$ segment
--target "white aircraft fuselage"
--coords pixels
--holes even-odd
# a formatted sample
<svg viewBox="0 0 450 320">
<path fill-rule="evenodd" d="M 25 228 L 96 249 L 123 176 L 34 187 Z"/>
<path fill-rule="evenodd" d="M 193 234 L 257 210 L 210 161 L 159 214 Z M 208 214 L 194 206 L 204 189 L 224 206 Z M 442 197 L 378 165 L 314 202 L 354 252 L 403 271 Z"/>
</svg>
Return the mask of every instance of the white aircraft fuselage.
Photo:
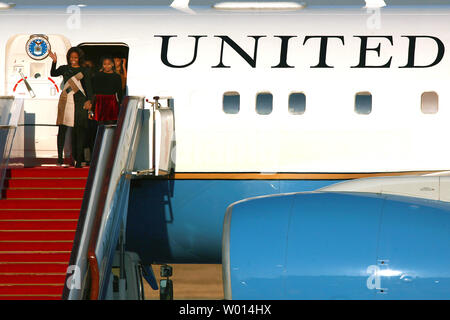
<svg viewBox="0 0 450 320">
<path fill-rule="evenodd" d="M 185 173 L 351 173 L 433 171 L 449 169 L 450 152 L 443 142 L 450 133 L 448 124 L 450 99 L 450 57 L 446 49 L 450 43 L 450 7 L 386 7 L 379 10 L 360 7 L 336 8 L 307 7 L 298 11 L 235 12 L 193 7 L 193 14 L 155 7 L 71 7 L 32 8 L 22 7 L 0 11 L 0 95 L 14 95 L 25 98 L 25 112 L 36 113 L 35 124 L 55 124 L 58 94 L 50 93 L 54 84 L 48 80 L 51 58 L 44 59 L 46 77 L 28 80 L 38 97 L 31 99 L 14 66 L 22 58 L 25 76 L 29 75 L 33 60 L 28 57 L 21 43 L 32 34 L 47 34 L 58 56 L 58 65 L 64 64 L 67 47 L 87 43 L 124 43 L 129 47 L 128 68 L 128 95 L 169 96 L 175 100 L 176 172 Z M 43 135 L 36 135 L 41 145 L 37 153 L 43 156 L 56 156 L 56 128 L 48 127 Z M 437 113 L 425 114 L 421 111 L 421 96 L 428 91 L 438 95 Z M 371 93 L 372 107 L 370 114 L 358 114 L 355 110 L 355 96 L 359 93 Z M 238 93 L 240 98 L 239 112 L 235 114 L 224 113 L 223 98 L 225 92 Z M 306 103 L 303 114 L 290 114 L 288 97 L 293 93 L 304 93 Z M 270 114 L 258 114 L 256 103 L 258 93 L 270 93 L 274 98 Z M 61 80 L 55 77 L 54 81 L 57 85 Z"/>
</svg>

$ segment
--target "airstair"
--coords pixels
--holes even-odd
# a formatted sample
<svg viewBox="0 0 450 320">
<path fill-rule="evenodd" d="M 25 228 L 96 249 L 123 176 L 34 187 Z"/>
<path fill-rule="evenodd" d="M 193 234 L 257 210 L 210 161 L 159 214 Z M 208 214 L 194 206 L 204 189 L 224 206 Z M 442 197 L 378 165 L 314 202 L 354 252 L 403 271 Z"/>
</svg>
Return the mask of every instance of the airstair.
<svg viewBox="0 0 450 320">
<path fill-rule="evenodd" d="M 33 168 L 7 169 L 6 176 L 2 197 L 0 201 L 0 299 L 30 299 L 34 300 L 43 299 L 61 299 L 67 269 L 76 229 L 88 173 L 88 169 L 39 167 Z"/>
<path fill-rule="evenodd" d="M 125 251 L 126 220 L 128 211 L 128 200 L 131 180 L 138 175 L 163 175 L 170 172 L 169 156 L 173 130 L 173 112 L 169 107 L 161 108 L 158 97 L 146 104 L 144 97 L 126 97 L 121 107 L 117 125 L 99 126 L 92 159 L 89 168 L 73 168 L 49 166 L 25 167 L 23 163 L 22 125 L 23 100 L 2 96 L 0 112 L 0 138 L 2 150 L 1 175 L 2 197 L 0 201 L 0 299 L 47 299 L 77 300 L 82 299 L 144 299 L 142 277 L 156 289 L 156 281 L 150 268 L 141 266 L 139 258 L 135 253 Z M 137 153 L 144 149 L 144 162 L 149 164 L 144 170 L 136 170 L 135 161 Z M 161 141 L 168 141 L 169 145 L 162 146 Z"/>
</svg>

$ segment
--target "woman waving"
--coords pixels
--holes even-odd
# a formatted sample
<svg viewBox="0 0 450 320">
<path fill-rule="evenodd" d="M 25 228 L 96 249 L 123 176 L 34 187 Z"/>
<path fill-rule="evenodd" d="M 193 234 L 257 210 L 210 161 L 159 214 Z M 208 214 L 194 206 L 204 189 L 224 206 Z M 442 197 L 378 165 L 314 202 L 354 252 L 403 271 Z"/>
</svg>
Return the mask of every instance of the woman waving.
<svg viewBox="0 0 450 320">
<path fill-rule="evenodd" d="M 90 75 L 88 69 L 82 66 L 84 59 L 84 53 L 80 48 L 72 47 L 67 53 L 67 64 L 56 68 L 57 58 L 56 54 L 50 51 L 49 54 L 53 61 L 51 71 L 51 77 L 63 76 L 64 85 L 58 104 L 58 110 L 56 123 L 59 127 L 57 140 L 58 154 L 58 165 L 63 165 L 63 154 L 66 132 L 68 127 L 73 127 L 72 134 L 72 156 L 75 162 L 75 167 L 80 168 L 84 153 L 84 143 L 86 130 L 88 126 L 88 112 L 92 107 L 93 94 Z"/>
</svg>

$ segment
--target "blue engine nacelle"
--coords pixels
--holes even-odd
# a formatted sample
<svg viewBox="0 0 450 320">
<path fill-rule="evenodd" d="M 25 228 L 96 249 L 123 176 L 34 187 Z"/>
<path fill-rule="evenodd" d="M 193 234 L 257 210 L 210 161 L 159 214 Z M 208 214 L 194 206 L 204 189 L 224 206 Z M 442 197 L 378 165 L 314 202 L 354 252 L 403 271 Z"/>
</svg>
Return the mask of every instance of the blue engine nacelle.
<svg viewBox="0 0 450 320">
<path fill-rule="evenodd" d="M 450 203 L 396 196 L 361 193 L 341 193 L 313 192 L 254 198 L 235 203 L 228 208 L 224 221 L 222 256 L 225 299 L 450 299 Z"/>
</svg>

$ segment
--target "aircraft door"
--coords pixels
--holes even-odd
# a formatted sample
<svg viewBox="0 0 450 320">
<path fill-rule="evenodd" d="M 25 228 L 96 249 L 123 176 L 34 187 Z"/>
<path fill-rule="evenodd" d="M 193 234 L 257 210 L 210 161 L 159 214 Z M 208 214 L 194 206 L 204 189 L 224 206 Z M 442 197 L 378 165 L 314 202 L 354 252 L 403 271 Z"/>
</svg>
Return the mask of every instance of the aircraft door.
<svg viewBox="0 0 450 320">
<path fill-rule="evenodd" d="M 8 95 L 24 99 L 24 113 L 25 133 L 24 142 L 26 159 L 45 158 L 56 158 L 56 138 L 58 129 L 56 125 L 57 108 L 62 78 L 52 78 L 50 75 L 52 60 L 48 55 L 49 49 L 56 53 L 58 58 L 58 66 L 66 63 L 66 54 L 71 45 L 68 39 L 62 35 L 18 34 L 9 39 L 6 47 L 5 90 Z"/>
</svg>

